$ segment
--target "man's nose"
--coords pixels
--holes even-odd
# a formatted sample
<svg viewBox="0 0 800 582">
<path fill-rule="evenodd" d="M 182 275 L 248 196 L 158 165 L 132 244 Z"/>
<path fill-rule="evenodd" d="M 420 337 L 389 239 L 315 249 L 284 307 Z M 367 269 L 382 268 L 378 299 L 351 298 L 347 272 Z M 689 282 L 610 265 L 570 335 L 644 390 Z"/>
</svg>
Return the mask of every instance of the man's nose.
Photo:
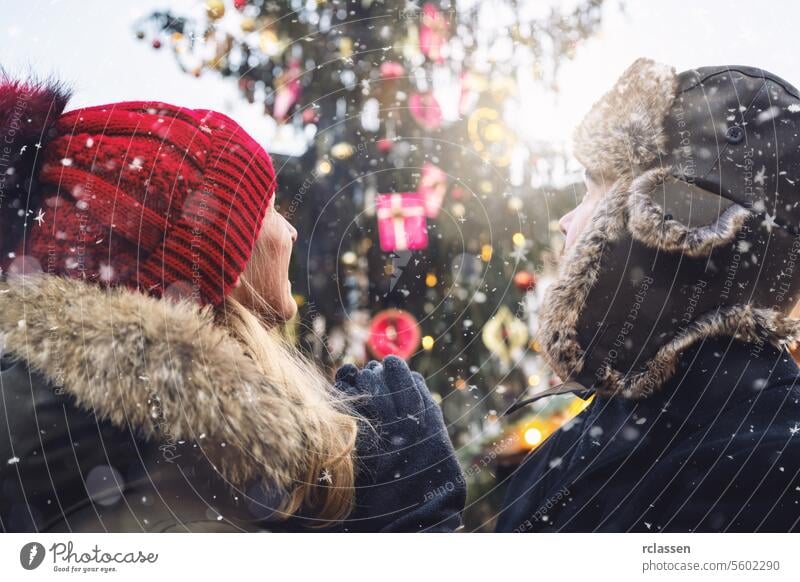
<svg viewBox="0 0 800 582">
<path fill-rule="evenodd" d="M 568 229 L 572 219 L 573 212 L 569 212 L 560 218 L 558 222 L 561 233 L 566 236 Z"/>
</svg>

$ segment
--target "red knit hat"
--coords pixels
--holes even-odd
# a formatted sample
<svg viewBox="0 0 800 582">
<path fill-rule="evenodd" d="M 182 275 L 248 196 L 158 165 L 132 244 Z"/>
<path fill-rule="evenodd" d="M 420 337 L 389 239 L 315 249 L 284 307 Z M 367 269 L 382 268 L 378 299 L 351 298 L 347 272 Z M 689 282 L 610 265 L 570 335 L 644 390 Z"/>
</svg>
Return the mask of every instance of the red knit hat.
<svg viewBox="0 0 800 582">
<path fill-rule="evenodd" d="M 59 116 L 49 130 L 48 141 L 35 162 L 39 211 L 29 208 L 25 234 L 15 252 L 3 258 L 6 269 L 15 270 L 14 258 L 34 257 L 45 272 L 87 279 L 109 285 L 125 285 L 158 296 L 192 296 L 203 304 L 217 305 L 233 288 L 249 259 L 275 188 L 275 173 L 268 153 L 231 118 L 213 111 L 189 109 L 158 102 L 124 102 L 75 110 Z"/>
</svg>

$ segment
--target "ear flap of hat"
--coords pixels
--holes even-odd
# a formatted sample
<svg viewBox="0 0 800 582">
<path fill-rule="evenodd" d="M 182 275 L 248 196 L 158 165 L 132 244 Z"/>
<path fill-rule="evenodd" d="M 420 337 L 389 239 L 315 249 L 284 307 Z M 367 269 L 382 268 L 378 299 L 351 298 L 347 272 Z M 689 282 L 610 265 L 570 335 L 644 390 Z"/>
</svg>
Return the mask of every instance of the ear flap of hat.
<svg viewBox="0 0 800 582">
<path fill-rule="evenodd" d="M 635 239 L 651 247 L 666 251 L 683 253 L 691 257 L 708 256 L 715 247 L 731 243 L 736 237 L 750 213 L 747 209 L 738 204 L 686 182 L 671 177 L 669 168 L 657 168 L 644 173 L 631 184 L 631 194 L 628 201 L 628 228 Z"/>
</svg>

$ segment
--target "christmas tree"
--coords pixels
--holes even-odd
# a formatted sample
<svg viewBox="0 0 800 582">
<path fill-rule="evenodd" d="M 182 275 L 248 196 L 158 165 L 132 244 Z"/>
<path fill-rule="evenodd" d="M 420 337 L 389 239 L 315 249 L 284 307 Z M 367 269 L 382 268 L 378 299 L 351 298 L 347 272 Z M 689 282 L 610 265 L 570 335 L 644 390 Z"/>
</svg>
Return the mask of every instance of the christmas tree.
<svg viewBox="0 0 800 582">
<path fill-rule="evenodd" d="M 539 355 L 535 339 L 537 304 L 553 268 L 553 247 L 559 244 L 554 220 L 568 201 L 575 173 L 564 152 L 519 131 L 516 123 L 530 104 L 521 88 L 533 84 L 556 93 L 559 64 L 600 27 L 603 0 L 576 1 L 569 10 L 518 0 L 411 3 L 400 1 L 208 0 L 197 14 L 150 13 L 134 24 L 135 34 L 157 49 L 170 51 L 181 69 L 191 75 L 218 75 L 221 83 L 237 83 L 241 100 L 262 108 L 275 137 L 263 145 L 272 153 L 279 176 L 278 205 L 300 232 L 293 264 L 293 283 L 302 309 L 296 332 L 302 345 L 330 370 L 345 362 L 359 363 L 391 353 L 403 356 L 423 375 L 442 409 L 471 484 L 472 499 L 467 516 L 468 528 L 489 523 L 499 494 L 497 469 L 509 468 L 584 404 L 565 396 L 509 417 L 502 414 L 516 402 L 556 381 Z M 301 144 L 288 156 L 279 143 Z"/>
</svg>

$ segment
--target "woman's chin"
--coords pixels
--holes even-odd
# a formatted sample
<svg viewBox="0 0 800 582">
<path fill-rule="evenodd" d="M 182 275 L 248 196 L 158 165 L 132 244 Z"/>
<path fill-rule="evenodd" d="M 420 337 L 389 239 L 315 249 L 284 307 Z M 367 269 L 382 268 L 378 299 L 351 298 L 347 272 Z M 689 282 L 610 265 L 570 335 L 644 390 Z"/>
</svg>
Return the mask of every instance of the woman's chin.
<svg viewBox="0 0 800 582">
<path fill-rule="evenodd" d="M 293 296 L 290 293 L 284 301 L 284 310 L 283 308 L 284 321 L 289 321 L 297 314 L 298 310 L 298 306 Z"/>
</svg>

